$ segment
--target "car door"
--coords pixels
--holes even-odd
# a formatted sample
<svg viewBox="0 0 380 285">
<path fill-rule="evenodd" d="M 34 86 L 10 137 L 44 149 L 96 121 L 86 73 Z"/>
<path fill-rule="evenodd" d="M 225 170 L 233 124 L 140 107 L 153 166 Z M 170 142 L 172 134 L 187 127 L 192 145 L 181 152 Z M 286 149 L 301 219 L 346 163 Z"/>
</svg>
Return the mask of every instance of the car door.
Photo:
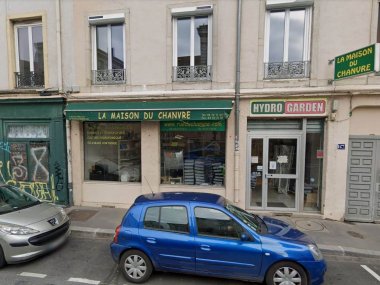
<svg viewBox="0 0 380 285">
<path fill-rule="evenodd" d="M 150 251 L 162 269 L 168 269 L 178 271 L 191 272 L 195 272 L 195 251 L 194 236 L 190 234 L 190 228 L 187 207 L 184 205 L 163 205 L 161 206 L 151 206 L 145 208 L 142 227 L 140 228 L 139 233 L 145 245 Z"/>
<path fill-rule="evenodd" d="M 219 209 L 206 206 L 196 206 L 191 208 L 195 219 L 196 229 L 195 241 L 196 245 L 196 272 L 203 274 L 212 274 L 212 275 L 253 279 L 258 276 L 261 268 L 262 250 L 261 243 L 250 238 L 250 240 L 241 240 L 242 233 L 246 233 L 245 229 L 235 220 L 231 216 Z"/>
</svg>

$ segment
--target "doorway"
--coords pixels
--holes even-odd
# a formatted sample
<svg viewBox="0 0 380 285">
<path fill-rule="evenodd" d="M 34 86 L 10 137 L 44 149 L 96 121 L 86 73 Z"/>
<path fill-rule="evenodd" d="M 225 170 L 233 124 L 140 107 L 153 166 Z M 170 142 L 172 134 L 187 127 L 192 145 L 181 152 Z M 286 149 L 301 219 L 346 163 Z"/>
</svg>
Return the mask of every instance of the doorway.
<svg viewBox="0 0 380 285">
<path fill-rule="evenodd" d="M 267 210 L 284 210 L 297 211 L 299 207 L 300 177 L 300 155 L 301 133 L 288 134 L 284 134 L 277 131 L 257 133 L 248 136 L 248 154 L 250 159 L 248 159 L 248 187 L 249 191 L 248 208 Z"/>
</svg>

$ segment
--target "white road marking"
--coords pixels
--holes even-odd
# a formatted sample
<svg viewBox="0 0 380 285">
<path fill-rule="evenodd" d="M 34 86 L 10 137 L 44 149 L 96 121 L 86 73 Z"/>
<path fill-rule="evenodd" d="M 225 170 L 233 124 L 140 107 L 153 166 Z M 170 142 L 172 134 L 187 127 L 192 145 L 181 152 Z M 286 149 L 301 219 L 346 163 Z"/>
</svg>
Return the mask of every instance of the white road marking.
<svg viewBox="0 0 380 285">
<path fill-rule="evenodd" d="M 68 281 L 71 282 L 75 282 L 89 284 L 97 285 L 100 284 L 100 281 L 91 280 L 83 278 L 69 278 Z"/>
<path fill-rule="evenodd" d="M 362 265 L 360 266 L 364 269 L 376 279 L 379 281 L 380 281 L 380 276 L 375 272 L 367 266 L 366 265 Z"/>
<path fill-rule="evenodd" d="M 44 278 L 48 275 L 44 274 L 33 273 L 27 272 L 21 272 L 23 273 L 19 274 L 21 276 L 28 277 L 43 278 Z"/>
</svg>

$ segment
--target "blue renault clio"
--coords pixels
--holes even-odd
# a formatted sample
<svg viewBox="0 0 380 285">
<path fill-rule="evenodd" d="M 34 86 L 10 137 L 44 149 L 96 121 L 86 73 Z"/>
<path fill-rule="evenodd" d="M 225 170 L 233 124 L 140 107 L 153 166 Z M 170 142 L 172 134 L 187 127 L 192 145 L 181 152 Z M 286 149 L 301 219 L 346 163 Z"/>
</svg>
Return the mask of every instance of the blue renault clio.
<svg viewBox="0 0 380 285">
<path fill-rule="evenodd" d="M 315 285 L 322 284 L 326 268 L 326 264 L 318 247 L 310 237 L 282 221 L 267 217 L 261 217 L 247 212 L 235 206 L 225 198 L 215 194 L 180 192 L 169 192 L 139 196 L 124 217 L 121 224 L 116 229 L 114 239 L 110 246 L 113 259 L 119 264 L 120 269 L 127 280 L 134 283 L 141 283 L 147 280 L 154 270 L 194 274 L 237 279 L 258 282 L 264 282 L 268 285 Z"/>
</svg>

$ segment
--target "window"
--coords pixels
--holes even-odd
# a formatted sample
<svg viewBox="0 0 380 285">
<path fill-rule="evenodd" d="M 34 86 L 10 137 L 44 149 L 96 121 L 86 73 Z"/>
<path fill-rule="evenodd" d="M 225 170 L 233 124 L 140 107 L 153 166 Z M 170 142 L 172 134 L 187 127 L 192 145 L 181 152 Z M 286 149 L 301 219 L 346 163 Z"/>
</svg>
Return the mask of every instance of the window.
<svg viewBox="0 0 380 285">
<path fill-rule="evenodd" d="M 151 207 L 147 209 L 144 220 L 144 226 L 145 228 L 176 232 L 189 233 L 189 225 L 187 211 L 185 207 L 181 206 L 165 206 L 161 207 Z"/>
<path fill-rule="evenodd" d="M 105 123 L 89 122 L 84 122 L 84 129 L 85 157 L 85 180 L 117 181 L 128 182 L 141 182 L 141 127 L 140 122 Z"/>
<path fill-rule="evenodd" d="M 93 61 L 93 69 L 92 80 L 93 84 L 117 84 L 124 83 L 126 80 L 125 68 L 126 70 L 125 53 L 125 25 L 122 23 L 117 23 L 113 24 L 100 24 L 92 26 L 92 39 Z"/>
<path fill-rule="evenodd" d="M 225 131 L 163 131 L 161 128 L 161 183 L 166 184 L 206 185 L 212 185 L 221 186 L 224 184 L 225 164 Z"/>
<path fill-rule="evenodd" d="M 196 207 L 195 210 L 196 221 L 197 227 L 197 231 L 199 235 L 214 236 L 226 238 L 233 238 L 240 239 L 241 235 L 245 230 L 235 221 L 227 215 L 219 210 L 210 208 Z"/>
<path fill-rule="evenodd" d="M 6 147 L 6 151 L 9 153 L 10 173 L 13 180 L 23 182 L 29 181 L 34 182 L 41 182 L 45 183 L 49 182 L 50 177 L 49 174 L 49 155 L 50 157 L 49 148 L 49 129 L 48 125 L 29 124 L 21 125 L 13 124 L 7 126 L 7 137 L 8 141 Z"/>
<path fill-rule="evenodd" d="M 32 24 L 24 25 L 26 24 L 15 25 L 16 69 L 15 77 L 16 83 L 16 88 L 27 88 L 44 87 L 44 55 L 43 44 L 42 25 L 40 24 Z"/>
<path fill-rule="evenodd" d="M 186 81 L 211 80 L 212 54 L 211 56 L 212 26 L 212 6 L 205 6 L 205 9 L 199 9 L 202 7 L 197 7 L 186 13 L 177 13 L 172 9 L 173 17 L 173 81 Z"/>
<path fill-rule="evenodd" d="M 265 68 L 265 79 L 303 78 L 309 77 L 310 69 L 310 41 L 311 19 L 311 8 L 292 8 L 279 10 L 269 10 L 267 13 L 266 24 L 267 22 L 266 31 Z"/>
</svg>

